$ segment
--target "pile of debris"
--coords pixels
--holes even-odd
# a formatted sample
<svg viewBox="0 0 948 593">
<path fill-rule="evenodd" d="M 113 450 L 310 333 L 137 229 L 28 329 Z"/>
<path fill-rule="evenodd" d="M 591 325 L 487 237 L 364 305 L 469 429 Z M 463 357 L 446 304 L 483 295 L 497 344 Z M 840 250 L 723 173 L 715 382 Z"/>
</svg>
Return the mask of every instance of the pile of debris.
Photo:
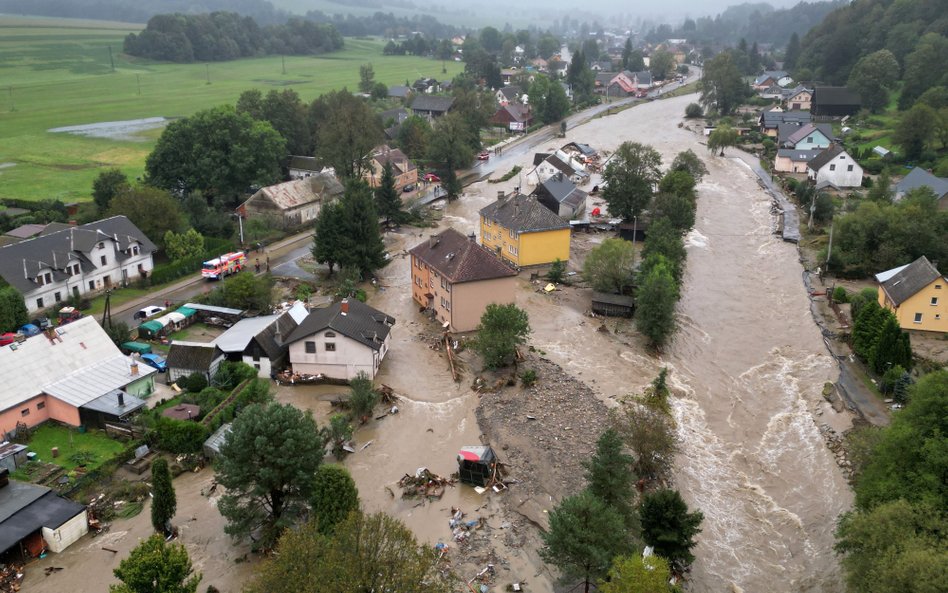
<svg viewBox="0 0 948 593">
<path fill-rule="evenodd" d="M 21 582 L 24 577 L 21 566 L 17 564 L 12 563 L 0 565 L 0 593 L 15 593 L 19 591 L 21 586 Z"/>
<path fill-rule="evenodd" d="M 460 508 L 452 507 L 451 512 L 451 519 L 449 519 L 449 525 L 452 530 L 452 539 L 461 546 L 468 542 L 474 532 L 487 526 L 486 521 L 483 517 L 471 520 L 464 520 L 465 514 Z"/>
<path fill-rule="evenodd" d="M 447 486 L 454 486 L 456 481 L 452 478 L 445 478 L 433 473 L 427 468 L 422 467 L 417 469 L 414 475 L 405 474 L 398 482 L 398 486 L 402 488 L 402 498 L 423 497 L 430 499 L 439 499 L 443 496 Z"/>
</svg>

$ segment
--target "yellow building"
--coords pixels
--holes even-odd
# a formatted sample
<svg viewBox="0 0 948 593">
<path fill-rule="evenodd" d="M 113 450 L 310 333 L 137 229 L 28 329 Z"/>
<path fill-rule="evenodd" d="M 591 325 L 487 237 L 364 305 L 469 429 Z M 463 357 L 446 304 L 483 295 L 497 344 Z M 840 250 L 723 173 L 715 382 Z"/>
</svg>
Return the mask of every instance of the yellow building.
<svg viewBox="0 0 948 593">
<path fill-rule="evenodd" d="M 480 236 L 482 245 L 518 268 L 539 265 L 549 264 L 558 259 L 565 262 L 569 260 L 571 231 L 569 224 L 537 201 L 535 197 L 518 194 L 501 198 L 480 211 Z"/>
<path fill-rule="evenodd" d="M 880 305 L 894 313 L 902 329 L 948 333 L 948 278 L 944 277 L 926 257 L 922 256 L 910 264 L 898 267 L 876 275 L 879 286 L 878 296 Z"/>
</svg>

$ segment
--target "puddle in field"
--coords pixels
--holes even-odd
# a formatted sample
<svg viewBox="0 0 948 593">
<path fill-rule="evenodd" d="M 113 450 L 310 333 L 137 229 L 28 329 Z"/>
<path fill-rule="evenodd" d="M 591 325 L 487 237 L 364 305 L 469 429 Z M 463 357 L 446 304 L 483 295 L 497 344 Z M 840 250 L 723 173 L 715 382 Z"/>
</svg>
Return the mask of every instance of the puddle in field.
<svg viewBox="0 0 948 593">
<path fill-rule="evenodd" d="M 146 139 L 137 135 L 142 132 L 163 127 L 170 121 L 164 117 L 151 117 L 139 119 L 105 122 L 53 128 L 46 130 L 53 133 L 63 133 L 92 138 L 101 138 L 114 140 L 137 141 L 141 142 Z"/>
</svg>

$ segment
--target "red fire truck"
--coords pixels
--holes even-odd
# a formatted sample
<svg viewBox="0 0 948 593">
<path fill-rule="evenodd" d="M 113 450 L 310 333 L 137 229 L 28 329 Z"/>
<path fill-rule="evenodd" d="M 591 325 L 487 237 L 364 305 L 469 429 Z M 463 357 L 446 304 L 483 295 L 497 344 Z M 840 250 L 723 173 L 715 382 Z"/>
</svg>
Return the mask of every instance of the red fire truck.
<svg viewBox="0 0 948 593">
<path fill-rule="evenodd" d="M 202 268 L 202 277 L 208 279 L 222 279 L 228 275 L 240 272 L 246 264 L 246 254 L 240 250 L 236 252 L 227 253 L 213 259 L 204 262 Z"/>
</svg>

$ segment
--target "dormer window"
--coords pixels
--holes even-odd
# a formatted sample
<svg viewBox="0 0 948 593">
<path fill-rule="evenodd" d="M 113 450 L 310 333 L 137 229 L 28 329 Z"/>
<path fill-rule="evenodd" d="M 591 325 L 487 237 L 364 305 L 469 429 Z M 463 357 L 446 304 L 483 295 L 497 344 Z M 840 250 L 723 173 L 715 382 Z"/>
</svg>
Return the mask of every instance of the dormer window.
<svg viewBox="0 0 948 593">
<path fill-rule="evenodd" d="M 97 248 L 100 249 L 104 249 L 104 242 L 100 242 L 97 244 Z"/>
<path fill-rule="evenodd" d="M 131 249 L 133 257 L 139 255 L 139 247 L 138 245 L 134 245 Z"/>
</svg>

